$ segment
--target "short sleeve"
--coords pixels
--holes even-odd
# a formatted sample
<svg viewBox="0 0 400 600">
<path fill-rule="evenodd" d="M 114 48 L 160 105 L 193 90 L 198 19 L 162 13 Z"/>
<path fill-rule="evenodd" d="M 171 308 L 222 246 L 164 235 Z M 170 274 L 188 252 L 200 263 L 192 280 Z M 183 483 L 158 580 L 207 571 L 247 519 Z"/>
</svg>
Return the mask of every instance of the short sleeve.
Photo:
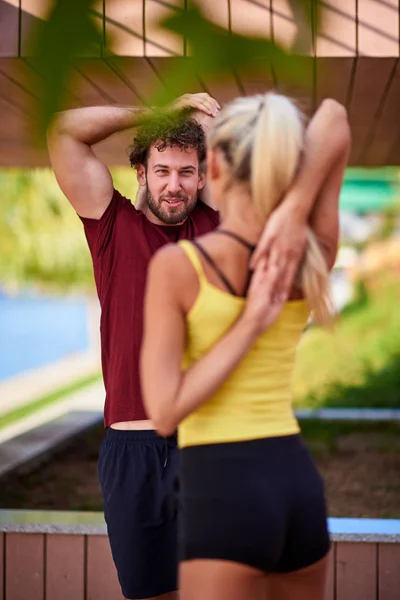
<svg viewBox="0 0 400 600">
<path fill-rule="evenodd" d="M 94 219 L 78 216 L 83 223 L 85 234 L 92 257 L 94 264 L 97 260 L 109 245 L 113 235 L 117 219 L 120 212 L 124 205 L 130 204 L 130 201 L 121 195 L 118 191 L 114 189 L 112 199 L 110 203 L 100 219 Z"/>
</svg>

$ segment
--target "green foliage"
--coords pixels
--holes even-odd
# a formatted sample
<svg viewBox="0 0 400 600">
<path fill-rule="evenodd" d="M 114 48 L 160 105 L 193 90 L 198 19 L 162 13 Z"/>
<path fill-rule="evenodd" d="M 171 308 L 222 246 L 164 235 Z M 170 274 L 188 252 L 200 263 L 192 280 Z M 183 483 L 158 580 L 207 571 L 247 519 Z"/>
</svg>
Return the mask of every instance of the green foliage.
<svg viewBox="0 0 400 600">
<path fill-rule="evenodd" d="M 100 32 L 96 27 L 89 11 L 96 0 L 56 0 L 47 20 L 41 22 L 37 30 L 33 32 L 30 42 L 30 52 L 34 58 L 35 65 L 42 78 L 41 100 L 37 123 L 40 136 L 42 137 L 53 113 L 60 110 L 65 92 L 72 61 L 74 57 L 89 54 L 100 56 L 100 46 L 102 39 Z"/>
<path fill-rule="evenodd" d="M 0 172 L 0 193 L 2 200 L 0 204 L 0 283 L 12 288 L 32 284 L 58 289 L 76 288 L 93 289 L 93 279 L 91 259 L 80 221 L 61 192 L 53 174 L 50 169 L 21 170 L 17 169 L 5 169 Z M 136 192 L 136 180 L 134 172 L 129 168 L 112 170 L 115 187 L 126 196 L 134 199 Z"/>
<path fill-rule="evenodd" d="M 305 78 L 303 64 L 294 55 L 299 52 L 309 52 L 312 38 L 311 31 L 314 16 L 310 0 L 290 0 L 297 25 L 297 34 L 292 54 L 287 52 L 274 41 L 259 37 L 243 36 L 220 27 L 203 16 L 196 2 L 192 0 L 189 7 L 184 10 L 177 9 L 174 15 L 161 22 L 161 28 L 185 39 L 191 60 L 175 61 L 172 70 L 164 76 L 168 79 L 168 90 L 156 92 L 152 104 L 164 104 L 170 102 L 173 97 L 186 91 L 187 80 L 195 71 L 209 78 L 219 78 L 239 68 L 254 66 L 256 58 L 260 69 L 268 72 L 272 63 L 279 71 L 280 81 L 302 84 Z M 30 54 L 34 57 L 37 70 L 44 76 L 41 80 L 42 89 L 38 91 L 42 100 L 39 104 L 38 124 L 41 136 L 50 122 L 53 113 L 61 108 L 73 60 L 77 56 L 102 56 L 102 35 L 98 28 L 98 14 L 95 9 L 97 5 L 96 0 L 55 0 L 49 15 L 32 37 Z M 107 0 L 108 9 L 112 2 L 117 0 Z"/>
<path fill-rule="evenodd" d="M 344 311 L 331 331 L 319 328 L 311 328 L 305 335 L 299 349 L 294 381 L 295 405 L 311 407 L 330 406 L 355 407 L 400 407 L 400 314 L 398 310 L 400 295 L 400 281 L 396 275 L 388 281 L 383 277 L 377 277 L 373 287 L 366 289 L 364 284 L 360 284 L 358 293 L 353 304 Z"/>
<path fill-rule="evenodd" d="M 278 69 L 282 78 L 300 85 L 305 81 L 303 64 L 295 57 L 289 54 L 271 40 L 255 37 L 248 37 L 231 32 L 218 26 L 205 18 L 194 2 L 190 9 L 178 13 L 164 20 L 161 24 L 164 29 L 186 40 L 191 61 L 178 61 L 165 76 L 168 81 L 168 89 L 161 90 L 155 99 L 155 103 L 163 105 L 171 101 L 177 95 L 184 93 L 187 80 L 192 78 L 192 72 L 203 73 L 212 78 L 222 77 L 226 74 L 240 68 L 253 66 L 256 59 L 260 69 L 268 74 L 271 63 Z M 297 14 L 305 16 L 299 2 L 292 1 L 298 8 Z M 303 29 L 299 27 L 297 40 L 302 39 Z M 300 23 L 306 22 L 305 17 Z"/>
</svg>

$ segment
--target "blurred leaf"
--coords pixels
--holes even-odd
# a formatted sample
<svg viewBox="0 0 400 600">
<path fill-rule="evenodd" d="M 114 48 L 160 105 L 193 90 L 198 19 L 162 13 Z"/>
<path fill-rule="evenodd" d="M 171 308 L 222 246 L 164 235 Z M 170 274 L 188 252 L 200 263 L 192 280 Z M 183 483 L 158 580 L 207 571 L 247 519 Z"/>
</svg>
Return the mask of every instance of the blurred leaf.
<svg viewBox="0 0 400 600">
<path fill-rule="evenodd" d="M 101 34 L 96 27 L 89 12 L 94 0 L 56 0 L 47 20 L 41 23 L 38 29 L 34 32 L 30 41 L 31 53 L 34 57 L 33 62 L 37 70 L 43 77 L 43 83 L 40 112 L 38 125 L 39 133 L 43 135 L 50 121 L 52 114 L 61 109 L 73 57 L 82 55 L 94 47 L 99 56 L 102 39 Z"/>
<path fill-rule="evenodd" d="M 301 86 L 305 81 L 303 64 L 272 41 L 259 37 L 247 37 L 228 31 L 205 18 L 196 4 L 192 2 L 190 9 L 161 21 L 160 26 L 178 36 L 186 38 L 189 56 L 188 60 L 175 61 L 174 67 L 165 75 L 165 79 L 168 83 L 168 90 L 161 91 L 155 98 L 155 104 L 164 104 L 169 102 L 178 94 L 184 93 L 187 79 L 192 77 L 193 72 L 204 74 L 208 77 L 220 77 L 228 72 L 248 66 L 254 66 L 255 59 L 260 64 L 264 64 L 265 71 L 269 72 L 271 63 L 278 68 L 281 75 L 285 80 Z"/>
<path fill-rule="evenodd" d="M 187 83 L 195 71 L 208 79 L 218 79 L 238 69 L 250 68 L 264 69 L 269 74 L 272 64 L 279 73 L 279 81 L 301 87 L 307 79 L 304 62 L 272 41 L 259 37 L 249 37 L 229 31 L 206 19 L 202 14 L 197 4 L 193 0 L 189 10 L 181 11 L 161 22 L 161 28 L 186 40 L 190 57 L 175 60 L 165 78 L 168 89 L 157 93 L 153 102 L 162 105 L 168 103 L 178 94 L 186 92 Z M 102 37 L 99 26 L 102 21 L 102 15 L 96 11 L 96 0 L 54 0 L 48 19 L 42 23 L 40 29 L 31 40 L 31 54 L 37 70 L 43 77 L 43 85 L 40 95 L 41 99 L 38 120 L 38 131 L 43 135 L 54 112 L 62 109 L 73 59 L 78 56 L 93 55 L 100 56 Z M 315 0 L 289 0 L 298 26 L 298 33 L 295 44 L 295 51 L 308 51 L 311 43 Z"/>
<path fill-rule="evenodd" d="M 317 0 L 289 0 L 289 3 L 292 9 L 294 20 L 297 25 L 297 35 L 292 50 L 293 54 L 302 54 L 309 55 L 313 53 L 313 37 L 314 31 L 317 26 L 316 4 Z"/>
</svg>

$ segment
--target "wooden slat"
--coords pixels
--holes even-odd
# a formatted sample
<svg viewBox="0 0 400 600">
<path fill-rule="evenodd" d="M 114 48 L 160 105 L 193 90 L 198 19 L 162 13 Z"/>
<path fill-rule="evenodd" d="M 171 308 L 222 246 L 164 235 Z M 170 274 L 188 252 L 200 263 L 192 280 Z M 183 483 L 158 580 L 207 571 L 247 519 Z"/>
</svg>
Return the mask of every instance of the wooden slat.
<svg viewBox="0 0 400 600">
<path fill-rule="evenodd" d="M 86 584 L 86 600 L 123 600 L 123 598 L 118 581 L 115 567 L 112 560 L 111 552 L 107 536 L 89 536 L 87 539 L 87 561 Z"/>
<path fill-rule="evenodd" d="M 130 0 L 106 0 L 105 5 L 106 27 L 106 47 L 114 54 L 125 56 L 143 56 L 144 51 L 143 34 L 143 2 L 133 2 Z"/>
<path fill-rule="evenodd" d="M 310 115 L 313 112 L 315 91 L 314 86 L 314 58 L 310 57 L 301 56 L 296 58 L 293 68 L 301 69 L 303 73 L 302 84 L 295 84 L 285 80 L 284 75 L 280 70 L 278 66 L 274 65 L 275 72 L 277 80 L 277 88 L 279 92 L 287 95 L 296 99 L 300 107 L 306 114 Z"/>
<path fill-rule="evenodd" d="M 108 66 L 106 62 L 100 59 L 91 59 L 81 59 L 77 64 L 80 72 L 98 87 L 104 93 L 104 97 L 109 99 L 109 102 L 115 102 L 124 105 L 134 105 L 139 103 L 139 100 L 135 94 L 115 72 Z"/>
<path fill-rule="evenodd" d="M 32 120 L 11 100 L 4 100 L 0 91 L 0 114 L 7 116 L 2 120 L 0 131 L 0 164 L 4 166 L 37 166 L 47 166 L 49 163 L 47 152 L 45 148 L 39 148 L 32 137 Z"/>
<path fill-rule="evenodd" d="M 146 36 L 145 45 L 145 55 L 151 57 L 176 55 L 182 56 L 184 52 L 184 43 L 183 38 L 178 37 L 160 28 L 159 23 L 167 18 L 172 17 L 178 14 L 177 10 L 184 10 L 184 0 L 169 0 L 167 6 L 157 2 L 146 0 L 145 19 Z"/>
<path fill-rule="evenodd" d="M 54 0 L 21 0 L 21 6 L 22 10 L 21 17 L 21 56 L 32 56 L 31 40 L 32 34 L 37 28 L 40 22 L 47 19 L 54 5 Z M 102 29 L 102 14 L 103 0 L 96 0 L 91 7 L 98 13 L 100 13 L 100 18 L 94 18 L 94 22 L 98 25 L 100 30 Z M 81 52 L 81 56 L 90 56 L 95 57 L 100 56 L 101 50 L 99 45 L 92 45 Z"/>
<path fill-rule="evenodd" d="M 245 0 L 234 0 L 231 4 L 231 31 L 242 35 L 251 36 L 255 36 L 267 39 L 270 39 L 271 33 L 271 23 L 270 0 L 261 0 L 256 4 L 252 4 Z"/>
<path fill-rule="evenodd" d="M 18 56 L 19 38 L 19 0 L 9 0 L 6 2 L 2 1 L 0 8 L 1 12 L 0 17 L 0 56 Z"/>
<path fill-rule="evenodd" d="M 10 78 L 5 70 L 3 71 L 1 64 L 0 67 L 0 93 L 2 98 L 11 102 L 25 114 L 32 115 L 37 108 L 38 97 L 29 88 L 22 89 L 15 77 Z"/>
<path fill-rule="evenodd" d="M 296 38 L 297 32 L 297 28 L 290 5 L 289 0 L 272 0 L 272 19 L 273 33 L 275 41 L 287 48 L 291 48 Z"/>
<path fill-rule="evenodd" d="M 29 58 L 22 59 L 10 58 L 1 60 L 1 71 L 12 80 L 13 80 L 23 93 L 24 98 L 26 94 L 31 95 L 39 102 L 44 93 L 43 78 L 36 69 L 33 59 Z M 64 88 L 63 97 L 63 108 L 74 108 L 80 105 L 80 101 L 75 93 Z M 36 110 L 35 105 L 32 110 Z"/>
<path fill-rule="evenodd" d="M 6 536 L 6 583 L 5 588 L 6 600 L 44 600 L 44 536 L 39 534 L 7 533 Z"/>
<path fill-rule="evenodd" d="M 261 93 L 263 94 L 274 89 L 274 82 L 271 67 L 265 60 L 259 60 L 244 68 L 238 69 L 238 76 L 239 76 L 246 94 L 247 95 L 252 95 Z"/>
<path fill-rule="evenodd" d="M 73 90 L 74 94 L 80 98 L 81 106 L 85 106 L 110 105 L 110 99 L 100 86 L 85 77 L 85 73 L 81 71 L 80 61 L 76 60 L 73 65 L 70 72 L 70 76 L 68 85 L 68 89 Z"/>
<path fill-rule="evenodd" d="M 362 159 L 362 154 L 365 150 L 368 133 L 373 125 L 381 102 L 383 93 L 394 64 L 395 59 L 387 58 L 383 58 L 379 59 L 379 69 L 377 66 L 376 59 L 368 57 L 358 59 L 355 79 L 351 102 L 348 108 L 350 125 L 353 139 L 351 154 L 351 161 L 355 164 L 359 164 Z"/>
<path fill-rule="evenodd" d="M 36 0 L 21 0 L 21 56 L 29 56 L 31 53 L 30 42 L 32 33 L 37 28 L 41 21 L 47 18 L 50 9 L 52 5 L 52 0 L 43 0 L 39 2 Z"/>
<path fill-rule="evenodd" d="M 207 77 L 207 74 L 200 72 L 199 75 L 202 81 L 205 85 L 208 92 L 222 104 L 224 104 L 239 96 L 243 95 L 243 90 L 241 89 L 239 77 L 234 75 L 233 72 L 227 72 L 217 78 L 215 77 Z"/>
<path fill-rule="evenodd" d="M 390 165 L 398 166 L 400 163 L 400 133 L 398 132 L 396 138 L 392 144 L 389 151 L 386 159 L 385 164 Z"/>
<path fill-rule="evenodd" d="M 328 558 L 328 568 L 326 586 L 324 600 L 335 600 L 335 562 L 336 548 L 336 544 L 332 543 Z"/>
<path fill-rule="evenodd" d="M 369 146 L 366 151 L 365 161 L 367 165 L 378 165 L 390 163 L 393 164 L 398 164 L 394 157 L 390 160 L 390 153 L 392 148 L 396 143 L 399 133 L 399 128 L 393 125 L 398 121 L 398 114 L 400 103 L 400 60 L 396 60 L 396 69 L 381 115 L 379 115 Z"/>
<path fill-rule="evenodd" d="M 354 58 L 348 57 L 338 58 L 326 57 L 320 57 L 316 59 L 316 101 L 318 105 L 323 98 L 333 98 L 345 105 L 348 94 L 351 81 L 351 76 Z"/>
<path fill-rule="evenodd" d="M 138 89 L 145 103 L 151 102 L 152 97 L 159 88 L 161 84 L 157 76 L 147 60 L 141 57 L 116 57 L 108 59 L 110 63 L 115 65 L 116 67 L 130 83 Z"/>
<path fill-rule="evenodd" d="M 1 532 L 0 535 L 0 600 L 5 600 L 4 597 L 4 575 L 5 577 L 4 568 L 4 548 L 5 540 L 4 533 Z"/>
<path fill-rule="evenodd" d="M 377 545 L 370 543 L 341 543 L 337 543 L 336 562 L 336 600 L 376 600 L 377 578 Z"/>
<path fill-rule="evenodd" d="M 316 47 L 316 56 L 354 56 L 356 53 L 356 0 L 329 0 L 329 2 L 318 3 L 319 24 L 319 28 L 317 32 Z"/>
<path fill-rule="evenodd" d="M 379 567 L 378 580 L 379 600 L 398 600 L 400 593 L 400 544 L 378 544 L 378 563 Z"/>
<path fill-rule="evenodd" d="M 208 19 L 212 21 L 220 27 L 228 30 L 229 16 L 229 6 L 228 1 L 204 0 L 200 0 L 200 2 L 197 1 L 197 5 L 200 6 L 202 14 Z M 192 0 L 187 0 L 187 6 L 190 8 Z M 232 0 L 230 0 L 230 4 L 233 4 Z"/>
<path fill-rule="evenodd" d="M 76 535 L 46 535 L 46 580 L 45 584 L 46 596 L 46 600 L 84 600 L 84 536 Z"/>
<path fill-rule="evenodd" d="M 385 0 L 385 2 L 378 2 L 375 0 L 362 0 L 358 6 L 358 28 L 359 50 L 360 55 L 397 57 L 399 54 L 399 0 Z"/>
<path fill-rule="evenodd" d="M 195 93 L 204 91 L 204 90 L 194 70 L 190 68 L 187 76 L 184 81 L 184 89 L 175 87 L 175 86 L 172 80 L 168 75 L 170 72 L 174 72 L 176 67 L 178 67 L 181 63 L 190 59 L 179 57 L 168 58 L 164 57 L 155 57 L 147 59 L 148 64 L 158 81 L 157 87 L 166 89 L 175 96 L 185 93 Z"/>
</svg>

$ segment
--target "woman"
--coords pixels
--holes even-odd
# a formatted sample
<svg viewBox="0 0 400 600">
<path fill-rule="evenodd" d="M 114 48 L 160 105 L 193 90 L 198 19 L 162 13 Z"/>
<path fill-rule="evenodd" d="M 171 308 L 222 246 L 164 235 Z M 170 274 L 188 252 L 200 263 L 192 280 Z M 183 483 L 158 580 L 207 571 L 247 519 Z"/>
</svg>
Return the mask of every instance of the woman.
<svg viewBox="0 0 400 600">
<path fill-rule="evenodd" d="M 274 292 L 278 268 L 259 261 L 250 283 L 249 261 L 267 220 L 294 184 L 305 140 L 302 116 L 292 102 L 281 95 L 269 95 L 238 99 L 220 111 L 208 136 L 208 182 L 222 221 L 219 229 L 197 240 L 162 249 L 154 258 L 149 270 L 142 361 L 142 385 L 148 414 L 162 435 L 170 435 L 177 426 L 181 451 L 180 586 L 182 600 L 250 600 L 322 599 L 329 542 L 322 482 L 299 435 L 299 428 L 291 407 L 291 380 L 297 344 L 311 312 L 322 323 L 329 317 L 329 268 L 334 263 L 337 242 L 337 201 L 348 153 L 349 139 L 346 117 L 343 111 L 341 140 L 329 173 L 314 175 L 322 182 L 310 221 L 307 248 L 289 299 Z"/>
</svg>

